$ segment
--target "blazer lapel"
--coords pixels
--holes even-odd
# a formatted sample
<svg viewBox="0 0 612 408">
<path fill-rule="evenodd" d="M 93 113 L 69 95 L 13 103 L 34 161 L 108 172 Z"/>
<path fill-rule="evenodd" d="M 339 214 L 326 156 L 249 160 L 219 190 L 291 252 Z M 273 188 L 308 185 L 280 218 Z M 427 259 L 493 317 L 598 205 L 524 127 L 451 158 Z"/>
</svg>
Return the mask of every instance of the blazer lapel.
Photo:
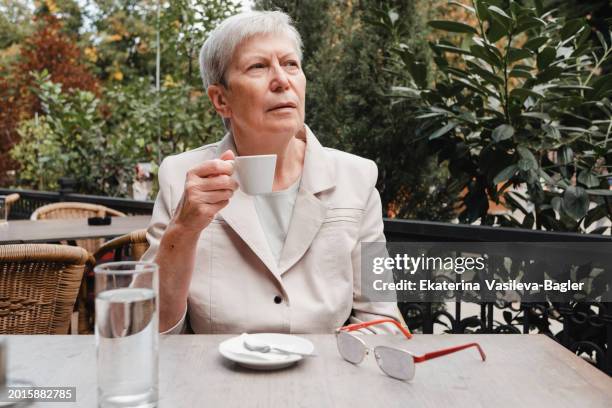
<svg viewBox="0 0 612 408">
<path fill-rule="evenodd" d="M 327 205 L 316 195 L 335 186 L 335 174 L 333 166 L 330 162 L 324 149 L 309 128 L 306 125 L 306 150 L 300 188 L 297 195 L 287 236 L 281 254 L 278 270 L 280 276 L 294 265 L 304 254 L 310 246 L 322 224 L 327 212 Z"/>
<path fill-rule="evenodd" d="M 229 204 L 219 212 L 220 214 L 227 223 L 241 238 L 274 275 L 278 277 L 278 268 L 272 254 L 261 226 L 259 220 L 252 197 L 238 189 L 230 200 Z M 231 134 L 227 133 L 217 147 L 217 157 L 227 150 L 232 150 L 236 155 L 236 149 Z"/>
<path fill-rule="evenodd" d="M 306 149 L 301 183 L 296 200 L 287 236 L 281 254 L 279 265 L 276 265 L 259 220 L 252 197 L 244 193 L 240 189 L 236 191 L 229 203 L 220 213 L 223 218 L 280 281 L 280 276 L 295 264 L 304 254 L 310 246 L 321 226 L 327 211 L 327 205 L 316 195 L 335 186 L 335 171 L 324 149 L 309 128 L 305 125 L 306 135 Z M 217 146 L 217 158 L 228 149 L 236 153 L 236 149 L 232 136 L 228 133 Z"/>
</svg>

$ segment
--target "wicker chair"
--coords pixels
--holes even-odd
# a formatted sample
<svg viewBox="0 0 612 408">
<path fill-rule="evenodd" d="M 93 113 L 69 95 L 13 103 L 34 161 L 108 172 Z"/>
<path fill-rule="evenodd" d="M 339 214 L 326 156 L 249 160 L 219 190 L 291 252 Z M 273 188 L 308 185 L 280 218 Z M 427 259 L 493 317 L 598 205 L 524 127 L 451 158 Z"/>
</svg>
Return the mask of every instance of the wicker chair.
<svg viewBox="0 0 612 408">
<path fill-rule="evenodd" d="M 93 257 L 84 249 L 70 246 L 41 244 L 19 244 L 15 245 L 0 245 L 0 334 L 67 334 L 70 326 L 72 314 L 86 264 L 94 262 Z"/>
<path fill-rule="evenodd" d="M 139 260 L 149 247 L 149 244 L 146 238 L 146 229 L 140 229 L 119 237 L 107 242 L 98 249 L 94 254 L 94 257 L 98 263 L 106 255 L 112 252 L 114 253 L 113 260 L 117 261 L 122 260 Z"/>
<path fill-rule="evenodd" d="M 125 214 L 119 211 L 100 205 L 76 202 L 62 202 L 45 205 L 40 207 L 33 212 L 30 220 L 53 219 L 83 218 L 86 217 L 103 217 L 107 215 L 114 216 L 125 216 Z"/>
<path fill-rule="evenodd" d="M 104 244 L 95 252 L 94 257 L 97 264 L 112 261 L 131 260 L 138 261 L 149 247 L 146 237 L 146 229 L 141 229 L 116 238 Z M 85 283 L 81 288 L 79 295 L 78 316 L 79 316 L 78 331 L 81 334 L 92 333 L 95 318 L 94 309 L 94 275 L 91 268 L 86 271 Z"/>
<path fill-rule="evenodd" d="M 5 202 L 7 214 L 7 217 L 10 216 L 10 211 L 13 204 L 20 199 L 20 195 L 17 193 L 12 193 L 14 194 L 10 194 L 5 197 Z"/>
<path fill-rule="evenodd" d="M 31 220 L 57 219 L 67 219 L 80 218 L 114 216 L 125 216 L 125 214 L 104 206 L 77 202 L 61 202 L 45 205 L 40 207 L 33 212 L 31 216 Z M 76 245 L 86 249 L 91 253 L 95 253 L 104 243 L 104 239 L 93 238 L 95 239 L 88 239 L 76 240 Z"/>
</svg>

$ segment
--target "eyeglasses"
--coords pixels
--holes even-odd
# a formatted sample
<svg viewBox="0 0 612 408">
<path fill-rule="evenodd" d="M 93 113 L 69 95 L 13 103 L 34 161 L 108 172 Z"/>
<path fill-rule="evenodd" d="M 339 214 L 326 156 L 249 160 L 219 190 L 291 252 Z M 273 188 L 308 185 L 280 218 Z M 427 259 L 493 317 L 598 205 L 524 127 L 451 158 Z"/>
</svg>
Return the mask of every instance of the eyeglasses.
<svg viewBox="0 0 612 408">
<path fill-rule="evenodd" d="M 487 359 L 482 347 L 477 343 L 471 343 L 435 351 L 418 356 L 408 351 L 392 347 L 384 346 L 376 346 L 371 350 L 361 338 L 349 333 L 362 328 L 384 323 L 392 323 L 400 329 L 407 339 L 411 339 L 412 335 L 409 330 L 393 319 L 381 319 L 362 323 L 353 324 L 336 329 L 336 337 L 338 350 L 341 356 L 347 361 L 353 364 L 360 364 L 368 354 L 373 351 L 377 363 L 380 369 L 388 376 L 401 380 L 409 380 L 414 379 L 416 364 L 432 359 L 473 347 L 477 347 L 483 362 Z"/>
</svg>

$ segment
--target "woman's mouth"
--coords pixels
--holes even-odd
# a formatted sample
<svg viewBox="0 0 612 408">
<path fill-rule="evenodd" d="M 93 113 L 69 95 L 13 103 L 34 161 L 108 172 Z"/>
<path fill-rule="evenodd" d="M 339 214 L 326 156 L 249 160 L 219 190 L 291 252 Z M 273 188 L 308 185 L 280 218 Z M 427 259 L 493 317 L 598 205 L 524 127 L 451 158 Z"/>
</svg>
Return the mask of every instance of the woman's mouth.
<svg viewBox="0 0 612 408">
<path fill-rule="evenodd" d="M 280 103 L 275 105 L 267 111 L 288 111 L 292 110 L 296 108 L 296 104 L 295 104 L 291 102 L 288 102 L 284 103 Z"/>
</svg>

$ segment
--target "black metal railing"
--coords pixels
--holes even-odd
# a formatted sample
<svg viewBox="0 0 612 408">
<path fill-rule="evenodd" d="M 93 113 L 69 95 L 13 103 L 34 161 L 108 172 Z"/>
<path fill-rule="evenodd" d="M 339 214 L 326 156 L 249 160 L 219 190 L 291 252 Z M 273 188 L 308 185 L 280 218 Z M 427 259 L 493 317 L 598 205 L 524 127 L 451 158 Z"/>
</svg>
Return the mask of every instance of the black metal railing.
<svg viewBox="0 0 612 408">
<path fill-rule="evenodd" d="M 70 202 L 80 202 L 103 205 L 130 215 L 144 215 L 152 213 L 153 205 L 153 201 L 140 201 L 129 199 L 113 197 L 88 195 L 78 194 L 63 190 L 56 192 L 10 189 L 0 189 L 0 195 L 7 195 L 12 193 L 16 193 L 20 194 L 20 199 L 11 207 L 9 219 L 29 219 L 32 212 L 43 205 L 65 201 Z"/>
<path fill-rule="evenodd" d="M 477 305 L 478 313 L 465 316 L 466 303 L 459 302 L 442 303 L 400 303 L 399 307 L 407 323 L 413 331 L 425 333 L 443 332 L 454 333 L 541 333 L 549 336 L 574 352 L 585 357 L 604 372 L 612 376 L 612 354 L 610 347 L 612 336 L 612 303 L 523 303 L 519 305 L 492 303 L 481 303 Z M 508 228 L 456 224 L 422 221 L 384 219 L 385 234 L 389 242 L 612 242 L 612 236 L 550 232 Z M 22 197 L 11 209 L 10 219 L 27 219 L 36 208 L 45 204 L 62 201 L 76 201 L 99 204 L 130 214 L 151 214 L 153 206 L 153 201 L 137 201 L 128 199 L 75 194 L 67 191 L 53 192 L 44 192 L 25 190 L 0 189 L 0 195 L 18 192 Z M 496 320 L 494 315 L 501 315 L 503 321 Z M 612 256 L 607 252 L 602 252 L 601 257 Z M 554 325 L 560 328 L 555 332 Z"/>
<path fill-rule="evenodd" d="M 400 303 L 399 307 L 407 323 L 412 330 L 429 333 L 440 331 L 451 333 L 539 333 L 549 336 L 574 352 L 586 358 L 603 371 L 612 376 L 612 353 L 609 348 L 612 343 L 612 303 L 581 302 L 577 303 L 558 303 L 550 302 L 513 304 L 484 302 L 478 304 L 479 313 L 466 316 L 463 311 L 467 303 L 456 302 L 436 303 Z M 552 232 L 496 227 L 452 224 L 435 222 L 385 219 L 385 234 L 388 242 L 529 242 L 540 243 L 563 242 L 612 242 L 612 236 Z M 602 250 L 598 255 L 604 259 L 611 256 L 611 252 Z M 496 321 L 494 315 L 502 315 L 502 321 Z M 553 252 L 546 254 L 550 256 L 560 255 Z M 559 327 L 555 333 L 554 326 Z"/>
</svg>

